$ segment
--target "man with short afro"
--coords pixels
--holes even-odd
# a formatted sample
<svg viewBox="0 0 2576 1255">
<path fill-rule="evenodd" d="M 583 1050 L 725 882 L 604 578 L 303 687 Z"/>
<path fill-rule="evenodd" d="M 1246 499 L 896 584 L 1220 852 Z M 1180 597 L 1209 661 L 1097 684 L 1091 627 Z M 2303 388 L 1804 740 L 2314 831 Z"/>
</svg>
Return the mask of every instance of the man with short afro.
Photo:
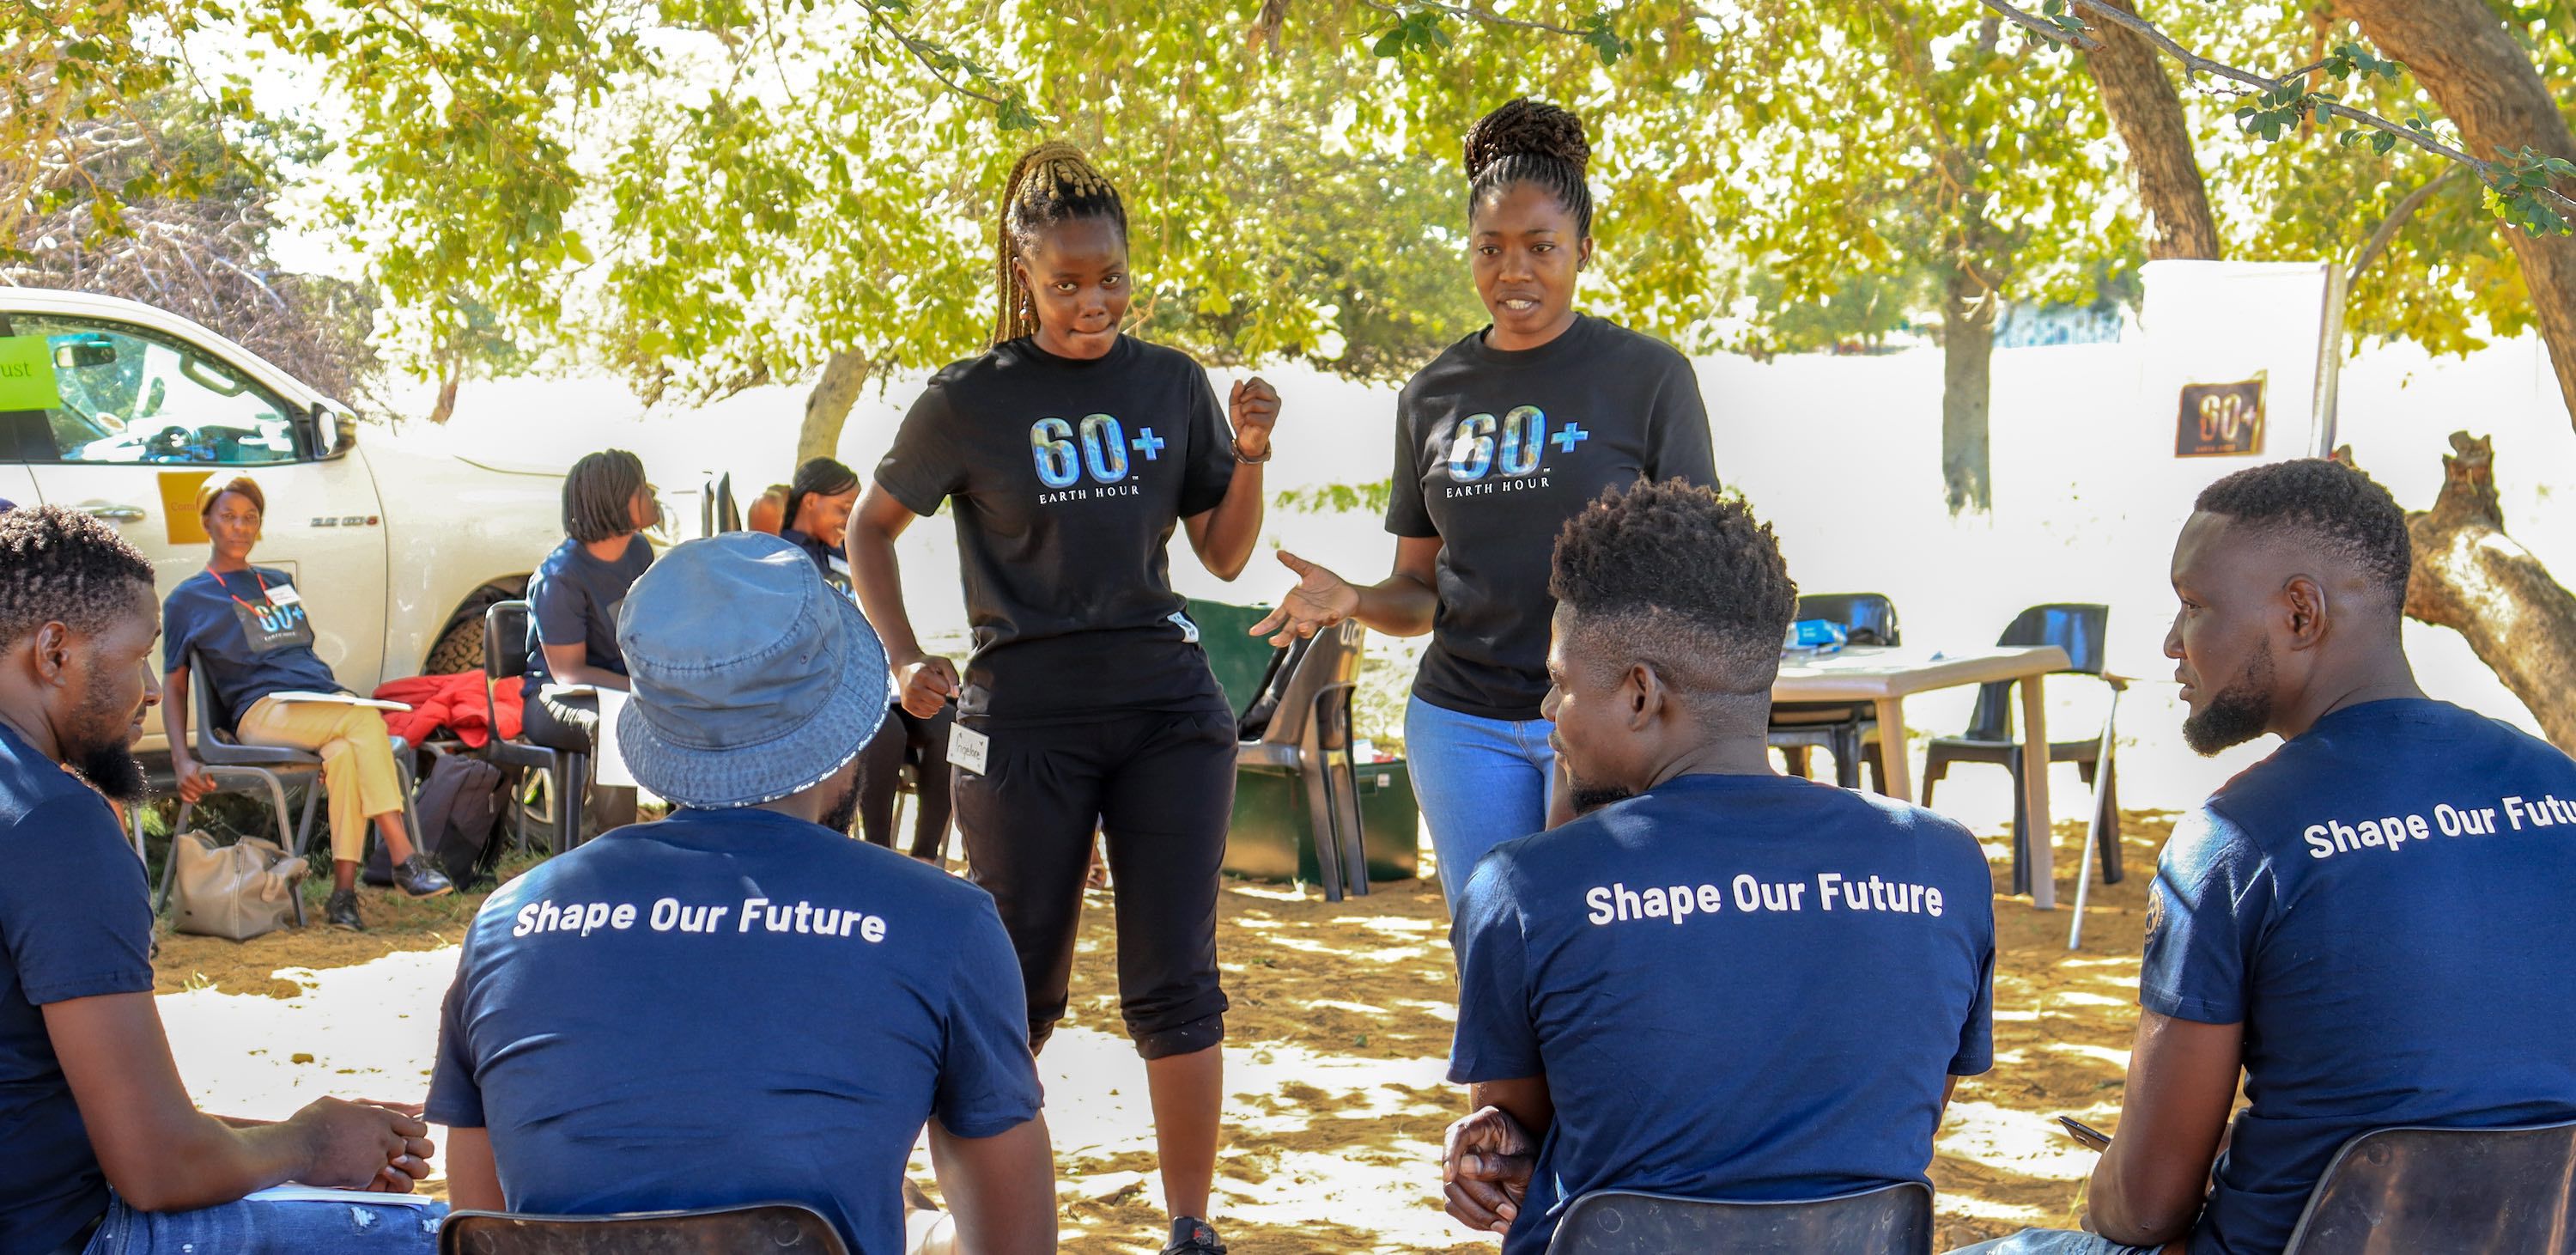
<svg viewBox="0 0 2576 1255">
<path fill-rule="evenodd" d="M 2269 734 L 2283 742 L 2176 822 L 2150 887 L 2135 1031 L 2117 1133 L 2090 1178 L 2086 1233 L 2029 1231 L 1974 1248 L 1982 1255 L 2116 1255 L 2173 1244 L 2196 1255 L 2282 1251 L 2329 1162 L 2353 1137 L 2384 1127 L 2495 1128 L 2576 1120 L 2576 1001 L 2564 996 L 2568 956 L 2576 953 L 2576 761 L 2522 730 L 2425 695 L 2403 652 L 2401 613 L 2411 556 L 2403 512 L 2386 490 L 2349 465 L 2315 458 L 2249 467 L 2210 484 L 2180 531 L 2170 569 L 2178 607 L 2165 643 L 2187 711 L 2184 739 L 2204 755 Z"/>
<path fill-rule="evenodd" d="M 48 506 L 0 512 L 0 868 L 0 1087 L 0 1252 L 245 1250 L 429 1252 L 441 1207 L 245 1200 L 246 1194 L 290 1181 L 322 1186 L 408 1188 L 429 1171 L 427 1127 L 399 1111 L 323 1098 L 277 1124 L 246 1127 L 197 1112 L 177 1072 L 153 1000 L 153 918 L 144 871 L 102 795 L 139 802 L 145 781 L 129 750 L 144 714 L 160 697 L 152 664 L 158 621 L 151 566 L 108 525 L 74 510 Z"/>
<path fill-rule="evenodd" d="M 1473 869 L 1451 937 L 1460 963 L 1460 1009 L 1450 1079 L 1471 1086 L 1473 1115 L 1451 1127 L 1443 1165 L 1450 1213 L 1476 1229 L 1503 1232 L 1506 1255 L 1544 1251 L 1571 1200 L 1606 1188 L 1743 1200 L 1807 1200 L 1885 1185 L 1921 1184 L 1953 1078 L 1991 1065 L 1992 888 L 1982 849 L 1965 829 L 1915 806 L 1775 774 L 1767 750 L 1769 695 L 1796 595 L 1774 536 L 1742 500 L 1678 482 L 1642 482 L 1608 492 L 1564 525 L 1553 556 L 1554 615 L 1546 709 L 1582 815 L 1564 827 L 1500 844 Z"/>
</svg>

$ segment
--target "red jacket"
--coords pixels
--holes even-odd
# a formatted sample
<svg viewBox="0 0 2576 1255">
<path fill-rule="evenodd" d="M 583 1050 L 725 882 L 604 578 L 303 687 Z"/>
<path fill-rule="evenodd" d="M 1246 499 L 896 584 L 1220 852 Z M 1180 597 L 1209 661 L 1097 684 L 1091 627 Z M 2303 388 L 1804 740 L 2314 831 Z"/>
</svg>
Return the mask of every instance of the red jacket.
<svg viewBox="0 0 2576 1255">
<path fill-rule="evenodd" d="M 413 677 L 386 682 L 372 694 L 378 699 L 408 703 L 413 710 L 385 712 L 388 730 L 417 746 L 443 728 L 453 731 L 468 747 L 480 748 L 492 738 L 484 695 L 485 677 L 480 671 Z M 492 708 L 500 723 L 499 733 L 504 740 L 518 738 L 524 729 L 521 686 L 514 681 L 497 685 Z"/>
</svg>

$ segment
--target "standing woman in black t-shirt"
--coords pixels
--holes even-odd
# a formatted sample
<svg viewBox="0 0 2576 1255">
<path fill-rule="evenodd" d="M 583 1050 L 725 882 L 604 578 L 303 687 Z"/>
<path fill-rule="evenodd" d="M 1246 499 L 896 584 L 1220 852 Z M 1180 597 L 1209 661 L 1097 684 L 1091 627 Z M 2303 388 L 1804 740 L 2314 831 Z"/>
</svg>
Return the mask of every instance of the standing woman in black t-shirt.
<svg viewBox="0 0 2576 1255">
<path fill-rule="evenodd" d="M 1563 523 L 1608 489 L 1673 478 L 1715 486 L 1708 420 L 1692 367 L 1675 348 L 1575 309 L 1577 278 L 1592 254 L 1591 202 L 1583 173 L 1590 153 L 1580 118 L 1553 105 L 1516 99 L 1480 119 L 1466 137 L 1471 273 L 1492 324 L 1452 346 L 1410 380 L 1399 397 L 1389 531 L 1399 537 L 1392 575 L 1365 588 L 1283 550 L 1279 557 L 1301 577 L 1277 610 L 1252 630 L 1282 644 L 1350 618 L 1393 636 L 1431 635 L 1408 705 L 1405 728 L 1412 781 L 1431 831 L 1442 885 L 1453 909 L 1476 864 L 1494 845 L 1548 826 L 1555 782 L 1545 660 L 1554 605 L 1547 586 L 1552 545 Z"/>
<path fill-rule="evenodd" d="M 1233 387 L 1230 426 L 1202 368 L 1184 354 L 1121 334 L 1129 287 L 1126 220 L 1118 192 L 1071 146 L 1050 142 L 1020 159 L 1004 192 L 996 268 L 1001 308 L 992 350 L 939 372 L 912 409 L 852 518 L 848 547 L 863 608 L 886 644 L 908 711 L 930 717 L 956 694 L 954 802 L 973 881 L 990 892 L 1016 947 L 1027 991 L 1032 1047 L 1041 1047 L 1064 1012 L 1094 822 L 1104 831 L 1117 889 L 1117 959 L 1125 1025 L 1147 1065 L 1165 1199 L 1174 1220 L 1166 1252 L 1221 1251 L 1206 1217 L 1222 1098 L 1222 994 L 1214 946 L 1218 883 L 1234 785 L 1235 721 L 1168 579 L 1167 543 L 1179 526 L 1208 570 L 1230 581 L 1248 560 L 1263 520 L 1262 470 L 1279 407 L 1277 393 L 1257 378 Z M 893 542 L 913 518 L 934 512 L 953 503 L 974 645 L 965 674 L 921 649 L 903 604 Z"/>
</svg>

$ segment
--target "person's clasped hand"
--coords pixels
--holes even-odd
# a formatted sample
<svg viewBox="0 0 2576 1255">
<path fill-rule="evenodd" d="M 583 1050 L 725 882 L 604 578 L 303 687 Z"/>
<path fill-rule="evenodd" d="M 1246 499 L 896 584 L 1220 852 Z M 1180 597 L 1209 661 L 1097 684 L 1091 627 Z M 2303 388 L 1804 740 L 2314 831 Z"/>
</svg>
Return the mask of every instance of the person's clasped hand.
<svg viewBox="0 0 2576 1255">
<path fill-rule="evenodd" d="M 1506 1233 L 1517 1218 L 1527 1191 L 1536 1145 L 1516 1119 L 1497 1107 L 1487 1106 L 1452 1124 L 1446 1132 L 1442 1161 L 1447 1214 L 1478 1231 Z"/>
<path fill-rule="evenodd" d="M 408 1193 L 417 1180 L 427 1177 L 435 1148 L 416 1109 L 409 1112 L 386 1106 L 323 1097 L 304 1107 L 285 1123 L 299 1128 L 306 1138 L 308 1168 L 295 1179 L 312 1186 Z"/>
<path fill-rule="evenodd" d="M 1235 435 L 1235 448 L 1238 455 L 1248 461 L 1261 461 L 1269 455 L 1272 431 L 1281 413 L 1281 400 L 1275 388 L 1264 380 L 1257 376 L 1234 383 L 1229 396 L 1229 416 Z"/>
<path fill-rule="evenodd" d="M 932 655 L 899 665 L 895 673 L 901 692 L 901 703 L 905 710 L 916 718 L 927 719 L 937 717 L 950 697 L 959 692 L 961 686 L 955 664 L 947 657 Z"/>
</svg>

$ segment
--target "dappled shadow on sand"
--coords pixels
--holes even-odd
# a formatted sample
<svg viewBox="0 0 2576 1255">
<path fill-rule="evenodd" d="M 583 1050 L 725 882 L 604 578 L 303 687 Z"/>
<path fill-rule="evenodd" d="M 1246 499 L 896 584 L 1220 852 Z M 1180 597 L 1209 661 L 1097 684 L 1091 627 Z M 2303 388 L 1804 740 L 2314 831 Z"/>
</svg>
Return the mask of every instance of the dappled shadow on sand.
<svg viewBox="0 0 2576 1255">
<path fill-rule="evenodd" d="M 1465 1100 L 1442 1076 L 1456 1010 L 1445 912 L 1433 884 L 1405 882 L 1335 905 L 1279 887 L 1230 883 L 1221 907 L 1219 950 L 1229 991 L 1227 1147 L 1220 1161 L 1216 1208 L 1236 1252 L 1490 1250 L 1440 1214 L 1436 1190 L 1439 1137 Z M 1962 1083 L 1933 1164 L 1943 1248 L 2038 1225 L 2071 1223 L 2092 1158 L 2056 1129 L 2061 1112 L 2112 1129 L 2132 1030 L 2146 886 L 2172 817 L 2132 812 L 2124 817 L 2128 879 L 2090 894 L 2083 949 L 2066 949 L 2080 824 L 2061 826 L 2061 910 L 2037 913 L 2026 898 L 1997 897 L 1996 1070 Z M 1105 1057 L 1099 1069 L 1055 1057 L 1069 1045 L 1062 1034 L 1043 1065 L 1073 1072 L 1051 1083 L 1050 1108 L 1085 1101 L 1075 1090 L 1101 1085 L 1130 1087 L 1134 1106 L 1113 1122 L 1134 1135 L 1087 1146 L 1059 1137 L 1067 1251 L 1104 1253 L 1157 1250 L 1163 1218 L 1140 1065 Z M 1120 1052 L 1109 895 L 1094 894 L 1084 921 L 1069 1031 L 1098 1030 L 1100 1050 Z M 1998 891 L 2009 887 L 2009 848 L 1998 833 L 1986 834 Z"/>
</svg>

